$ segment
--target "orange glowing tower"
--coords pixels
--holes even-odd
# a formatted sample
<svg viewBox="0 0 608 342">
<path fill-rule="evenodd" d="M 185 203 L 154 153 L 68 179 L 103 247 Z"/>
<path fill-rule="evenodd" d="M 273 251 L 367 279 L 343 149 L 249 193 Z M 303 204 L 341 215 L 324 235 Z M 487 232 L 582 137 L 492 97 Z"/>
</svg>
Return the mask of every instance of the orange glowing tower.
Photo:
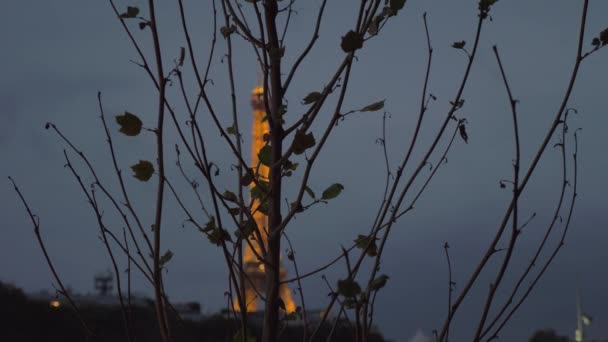
<svg viewBox="0 0 608 342">
<path fill-rule="evenodd" d="M 268 225 L 268 216 L 256 210 L 253 215 L 257 225 L 260 229 L 263 241 L 258 241 L 254 238 L 250 238 L 251 246 L 247 243 L 244 256 L 244 266 L 246 275 L 249 280 L 245 279 L 246 301 L 247 312 L 253 312 L 258 311 L 260 302 L 258 293 L 264 294 L 265 286 L 265 280 L 264 265 L 259 259 L 257 255 L 261 255 L 260 243 L 266 244 L 267 238 L 266 234 Z M 269 173 L 269 168 L 259 162 L 258 155 L 261 148 L 266 144 L 263 136 L 269 132 L 268 122 L 264 118 L 266 114 L 263 96 L 265 91 L 260 79 L 252 93 L 252 98 L 253 118 L 252 123 L 251 166 L 256 169 L 259 163 L 258 173 L 259 180 L 268 181 Z M 288 313 L 294 312 L 296 308 L 290 289 L 284 283 L 280 288 L 280 296 Z M 280 277 L 282 281 L 286 278 L 286 271 L 282 266 L 280 269 Z M 257 208 L 259 203 L 256 199 L 253 204 L 252 208 Z M 252 249 L 251 245 L 255 249 L 255 253 Z M 234 307 L 238 307 L 237 302 Z"/>
</svg>

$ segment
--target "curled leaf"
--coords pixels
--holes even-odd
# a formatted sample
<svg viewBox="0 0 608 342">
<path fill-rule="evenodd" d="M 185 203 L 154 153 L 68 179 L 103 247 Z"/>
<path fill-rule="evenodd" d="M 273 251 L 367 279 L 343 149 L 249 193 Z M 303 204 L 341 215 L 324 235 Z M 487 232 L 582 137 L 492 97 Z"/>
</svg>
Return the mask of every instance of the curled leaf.
<svg viewBox="0 0 608 342">
<path fill-rule="evenodd" d="M 200 229 L 202 233 L 208 233 L 216 229 L 215 218 L 213 217 L 211 217 L 209 221 L 207 223 L 204 228 Z"/>
<path fill-rule="evenodd" d="M 232 25 L 233 26 L 224 26 L 220 28 L 220 32 L 224 38 L 226 38 L 236 31 L 236 26 Z"/>
<path fill-rule="evenodd" d="M 452 43 L 452 45 L 451 46 L 456 49 L 463 49 L 466 44 L 467 43 L 463 40 L 461 41 Z"/>
<path fill-rule="evenodd" d="M 342 37 L 341 46 L 342 50 L 347 53 L 353 52 L 357 50 L 358 49 L 362 48 L 363 44 L 363 37 L 357 33 L 351 30 L 346 35 Z"/>
<path fill-rule="evenodd" d="M 369 105 L 368 105 L 361 109 L 361 112 L 371 112 L 380 110 L 384 108 L 384 104 L 385 100 L 383 100 L 381 101 L 375 102 Z"/>
<path fill-rule="evenodd" d="M 483 11 L 489 11 L 490 7 L 495 4 L 498 0 L 480 0 L 479 5 L 479 9 Z"/>
<path fill-rule="evenodd" d="M 222 241 L 231 241 L 231 240 L 230 236 L 226 230 L 220 228 L 216 228 L 207 235 L 209 241 L 214 244 L 218 246 L 221 245 Z"/>
<path fill-rule="evenodd" d="M 178 61 L 178 65 L 182 67 L 185 59 L 185 55 L 186 51 L 184 47 L 180 47 L 180 55 Z"/>
<path fill-rule="evenodd" d="M 170 261 L 173 256 L 173 254 L 171 250 L 167 250 L 161 257 L 160 256 L 159 263 L 161 267 L 165 265 L 166 263 Z"/>
<path fill-rule="evenodd" d="M 321 98 L 322 93 L 314 91 L 316 92 L 314 92 L 309 93 L 302 101 L 302 104 L 310 104 L 314 103 Z"/>
<path fill-rule="evenodd" d="M 599 39 L 601 42 L 603 47 L 603 45 L 608 45 L 608 28 L 606 28 L 600 34 Z"/>
<path fill-rule="evenodd" d="M 467 134 L 465 125 L 462 123 L 460 124 L 459 125 L 459 131 L 461 138 L 465 141 L 463 142 L 468 143 L 468 134 Z"/>
<path fill-rule="evenodd" d="M 138 7 L 128 6 L 127 9 L 127 11 L 121 14 L 120 17 L 120 18 L 127 19 L 136 18 L 138 15 L 140 11 Z"/>
<path fill-rule="evenodd" d="M 236 203 L 238 200 L 236 194 L 228 190 L 226 190 L 223 194 L 224 199 L 228 201 Z"/>
<path fill-rule="evenodd" d="M 229 208 L 228 211 L 232 216 L 236 216 L 238 215 L 242 212 L 241 209 L 242 208 L 236 207 L 232 208 Z"/>
<path fill-rule="evenodd" d="M 368 33 L 373 36 L 374 35 L 378 34 L 380 26 L 385 17 L 381 14 L 376 16 L 375 16 L 368 28 Z"/>
<path fill-rule="evenodd" d="M 402 9 L 403 9 L 404 6 L 406 2 L 406 0 L 390 0 L 389 4 L 389 8 L 391 12 L 391 15 L 397 15 L 398 11 Z"/>
<path fill-rule="evenodd" d="M 312 189 L 309 188 L 311 187 L 305 186 L 304 189 L 309 196 L 313 199 L 316 199 L 316 196 Z"/>
</svg>

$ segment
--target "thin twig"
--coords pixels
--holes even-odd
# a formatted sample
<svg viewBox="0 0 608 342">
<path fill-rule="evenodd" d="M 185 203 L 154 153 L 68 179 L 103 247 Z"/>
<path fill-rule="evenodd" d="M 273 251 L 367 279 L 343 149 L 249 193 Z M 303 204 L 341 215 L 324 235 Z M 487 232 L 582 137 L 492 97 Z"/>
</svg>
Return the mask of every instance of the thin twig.
<svg viewBox="0 0 608 342">
<path fill-rule="evenodd" d="M 94 336 L 94 332 L 90 329 L 84 320 L 82 315 L 78 307 L 69 294 L 60 278 L 48 253 L 40 233 L 40 223 L 39 219 L 32 211 L 13 178 L 9 176 L 8 178 L 12 183 L 14 188 L 21 200 L 31 220 L 37 240 L 52 274 L 60 289 L 59 294 L 66 298 L 72 308 L 76 314 L 87 337 L 88 338 Z"/>
</svg>

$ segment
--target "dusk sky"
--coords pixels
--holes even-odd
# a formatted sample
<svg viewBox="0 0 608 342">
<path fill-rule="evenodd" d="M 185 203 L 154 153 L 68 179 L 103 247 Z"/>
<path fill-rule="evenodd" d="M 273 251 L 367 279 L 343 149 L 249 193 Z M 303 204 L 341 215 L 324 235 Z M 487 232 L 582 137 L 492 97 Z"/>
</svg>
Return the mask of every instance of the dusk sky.
<svg viewBox="0 0 608 342">
<path fill-rule="evenodd" d="M 155 125 L 157 94 L 145 72 L 131 61 L 139 59 L 107 1 L 60 1 L 4 0 L 0 17 L 0 158 L 0 223 L 0 279 L 32 292 L 52 288 L 54 281 L 35 239 L 33 227 L 7 176 L 13 176 L 41 221 L 41 232 L 63 281 L 78 292 L 93 291 L 93 275 L 112 266 L 100 239 L 95 217 L 72 175 L 64 166 L 64 143 L 44 125 L 51 120 L 85 152 L 111 191 L 119 191 L 99 117 L 96 92 L 102 91 L 103 102 L 127 185 L 147 227 L 152 223 L 156 180 L 145 184 L 131 177 L 129 166 L 142 159 L 155 160 L 155 139 L 150 132 L 133 139 L 120 134 L 113 117 L 127 111 L 138 114 L 147 128 Z M 485 22 L 477 58 L 463 96 L 467 103 L 458 115 L 467 118 L 468 144 L 457 138 L 447 160 L 411 212 L 401 218 L 393 229 L 380 269 L 391 278 L 378 296 L 375 322 L 387 338 L 408 342 L 419 330 L 428 335 L 442 326 L 447 306 L 447 267 L 442 244 L 449 242 L 457 294 L 493 237 L 511 197 L 510 189 L 500 189 L 499 180 L 511 178 L 514 154 L 511 111 L 492 48 L 497 44 L 518 108 L 522 149 L 522 168 L 526 171 L 562 100 L 575 59 L 582 1 L 557 1 L 501 0 L 491 8 L 492 21 Z M 526 341 L 536 329 L 551 328 L 572 338 L 576 327 L 575 294 L 579 287 L 585 311 L 594 318 L 586 337 L 608 339 L 608 206 L 607 109 L 608 49 L 602 49 L 584 61 L 568 106 L 579 110 L 569 121 L 570 133 L 579 128 L 578 197 L 565 245 L 533 293 L 501 335 L 501 341 Z M 478 0 L 409 0 L 404 10 L 358 52 L 343 110 L 357 109 L 382 99 L 388 112 L 387 147 L 393 173 L 406 151 L 416 123 L 427 54 L 422 14 L 426 12 L 434 51 L 429 90 L 438 99 L 430 105 L 414 160 L 420 157 L 445 117 L 466 67 L 467 56 L 450 45 L 463 39 L 472 46 L 476 25 Z M 381 199 L 385 177 L 384 155 L 376 140 L 382 135 L 382 112 L 349 115 L 333 132 L 311 175 L 310 186 L 319 193 L 331 183 L 340 182 L 345 188 L 340 197 L 297 216 L 287 231 L 294 245 L 300 272 L 311 271 L 340 254 L 340 246 L 350 246 L 357 235 L 367 233 Z M 182 227 L 185 216 L 167 191 L 162 246 L 175 252 L 165 276 L 168 296 L 176 301 L 197 300 L 208 314 L 224 308 L 227 273 L 220 250 L 191 226 Z M 358 2 L 350 0 L 329 0 L 319 39 L 289 88 L 287 121 L 292 123 L 304 109 L 300 100 L 311 91 L 320 91 L 344 57 L 339 39 L 355 25 Z M 559 149 L 549 147 L 520 202 L 521 220 L 537 213 L 522 235 L 497 303 L 502 303 L 533 254 L 553 214 L 560 190 L 561 169 Z M 256 59 L 249 44 L 237 37 L 234 46 L 239 118 L 248 146 L 251 121 L 250 94 L 257 77 Z M 471 340 L 498 262 L 494 259 L 457 316 L 453 328 L 453 341 Z M 310 39 L 320 0 L 298 0 L 286 42 L 286 65 L 291 65 Z M 185 42 L 177 14 L 176 1 L 158 1 L 159 21 L 166 70 L 171 68 Z M 200 65 L 205 65 L 214 24 L 209 1 L 184 1 Z M 225 127 L 230 126 L 231 114 L 226 66 L 221 60 L 227 47 L 220 35 L 210 76 L 214 82 L 208 91 Z M 204 110 L 211 158 L 222 170 L 216 182 L 220 189 L 235 189 L 234 161 Z M 583 50 L 590 50 L 592 38 L 608 27 L 608 1 L 590 0 Z M 166 172 L 195 210 L 195 198 L 175 166 L 174 144 L 180 143 L 172 123 L 167 128 Z M 318 274 L 303 281 L 308 308 L 324 308 L 329 291 Z M 140 31 L 135 21 L 129 24 L 153 61 L 148 31 Z M 334 285 L 346 272 L 342 262 L 323 272 Z M 109 228 L 121 233 L 122 226 L 108 204 L 103 202 Z M 317 137 L 329 119 L 335 98 L 321 114 L 321 122 L 312 128 Z M 115 1 L 120 8 L 139 6 L 146 17 L 147 0 Z M 299 169 L 286 186 L 286 196 L 292 197 L 302 173 Z M 541 260 L 547 259 L 564 227 L 561 222 Z M 139 278 L 135 283 L 136 292 L 151 296 L 153 290 Z M 192 99 L 197 92 L 189 67 L 184 72 Z M 172 102 L 181 103 L 176 83 L 168 92 Z M 183 160 L 189 173 L 203 183 L 189 159 Z M 82 163 L 74 162 L 88 182 L 92 181 Z M 572 133 L 566 151 L 571 162 Z M 417 184 L 418 188 L 429 173 L 428 169 Z M 283 262 L 291 275 L 294 267 Z M 550 146 L 560 141 L 555 135 Z M 434 166 L 441 156 L 433 156 Z"/>
</svg>

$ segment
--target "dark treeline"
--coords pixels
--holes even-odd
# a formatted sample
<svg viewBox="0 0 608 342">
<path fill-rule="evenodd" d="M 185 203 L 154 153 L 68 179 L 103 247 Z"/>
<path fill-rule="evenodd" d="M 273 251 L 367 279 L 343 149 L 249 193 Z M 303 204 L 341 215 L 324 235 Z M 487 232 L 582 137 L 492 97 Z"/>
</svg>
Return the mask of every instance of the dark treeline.
<svg viewBox="0 0 608 342">
<path fill-rule="evenodd" d="M 81 314 L 88 327 L 94 332 L 93 336 L 88 338 L 78 318 L 72 309 L 67 304 L 54 309 L 48 302 L 31 300 L 18 288 L 0 282 L 0 336 L 0 341 L 40 342 L 80 342 L 84 341 L 101 342 L 127 341 L 123 319 L 123 314 L 120 307 L 96 306 L 91 305 L 80 307 Z M 238 330 L 238 323 L 219 314 L 197 321 L 174 321 L 172 332 L 176 342 L 193 342 L 197 341 L 224 342 L 232 341 Z M 134 320 L 136 341 L 160 342 L 153 306 L 145 307 L 133 307 L 132 316 Z M 353 341 L 352 330 L 346 322 L 340 323 L 333 332 L 334 341 Z M 293 341 L 302 340 L 302 326 L 288 326 L 281 333 L 280 341 Z M 332 327 L 328 325 L 318 333 L 318 341 L 325 341 Z M 258 341 L 261 335 L 259 327 L 252 326 L 249 331 L 253 335 L 251 341 Z M 372 334 L 369 342 L 381 342 L 385 341 L 379 334 Z"/>
</svg>

